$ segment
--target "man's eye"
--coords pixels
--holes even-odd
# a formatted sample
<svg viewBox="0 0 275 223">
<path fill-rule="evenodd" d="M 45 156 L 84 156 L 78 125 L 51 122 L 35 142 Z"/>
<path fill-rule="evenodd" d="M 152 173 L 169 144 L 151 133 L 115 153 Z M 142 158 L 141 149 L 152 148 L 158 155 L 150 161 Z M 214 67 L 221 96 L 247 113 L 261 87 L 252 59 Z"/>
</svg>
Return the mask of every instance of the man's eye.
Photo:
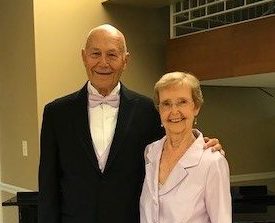
<svg viewBox="0 0 275 223">
<path fill-rule="evenodd" d="M 180 100 L 180 101 L 176 103 L 179 105 L 183 105 L 187 103 L 187 101 L 185 100 Z"/>
<path fill-rule="evenodd" d="M 91 56 L 95 57 L 96 56 L 100 56 L 100 52 L 94 52 L 90 53 L 90 55 Z"/>
<path fill-rule="evenodd" d="M 116 58 L 118 56 L 115 54 L 108 54 L 108 56 L 112 58 Z"/>
</svg>

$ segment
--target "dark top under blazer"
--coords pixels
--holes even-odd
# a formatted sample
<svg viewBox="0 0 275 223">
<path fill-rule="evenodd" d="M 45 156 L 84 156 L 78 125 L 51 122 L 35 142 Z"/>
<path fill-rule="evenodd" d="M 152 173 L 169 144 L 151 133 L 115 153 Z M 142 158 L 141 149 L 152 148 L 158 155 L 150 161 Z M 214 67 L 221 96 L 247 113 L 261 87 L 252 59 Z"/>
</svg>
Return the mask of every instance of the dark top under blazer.
<svg viewBox="0 0 275 223">
<path fill-rule="evenodd" d="M 87 83 L 80 91 L 56 100 L 46 105 L 44 110 L 41 134 L 41 153 L 39 171 L 39 208 L 38 215 L 39 223 L 135 223 L 139 222 L 139 197 L 141 192 L 144 176 L 144 152 L 145 146 L 163 135 L 158 114 L 153 104 L 152 100 L 127 89 L 121 84 L 119 112 L 116 128 L 109 155 L 104 172 L 100 171 L 92 142 L 89 126 L 87 103 Z"/>
</svg>

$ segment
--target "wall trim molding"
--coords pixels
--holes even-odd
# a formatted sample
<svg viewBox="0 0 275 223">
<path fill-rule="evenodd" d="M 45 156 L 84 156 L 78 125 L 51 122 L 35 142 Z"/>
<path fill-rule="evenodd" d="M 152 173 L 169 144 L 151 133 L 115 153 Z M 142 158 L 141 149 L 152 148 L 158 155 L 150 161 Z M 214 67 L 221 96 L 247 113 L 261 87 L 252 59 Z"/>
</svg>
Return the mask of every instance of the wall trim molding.
<svg viewBox="0 0 275 223">
<path fill-rule="evenodd" d="M 271 171 L 273 172 L 269 172 L 253 173 L 248 174 L 232 175 L 230 177 L 230 182 L 232 183 L 246 181 L 260 180 L 267 179 L 275 179 L 275 171 Z"/>
<path fill-rule="evenodd" d="M 246 181 L 260 180 L 269 179 L 275 179 L 275 171 L 271 171 L 273 172 L 252 173 L 248 174 L 232 175 L 230 177 L 230 182 L 232 183 Z M 18 192 L 30 192 L 33 191 L 25 188 L 19 187 L 1 182 L 0 183 L 0 191 L 3 191 L 15 194 Z"/>
<path fill-rule="evenodd" d="M 18 192 L 31 192 L 31 190 L 24 188 L 19 187 L 12 185 L 1 182 L 0 183 L 0 191 L 4 191 L 9 193 L 16 194 Z"/>
</svg>

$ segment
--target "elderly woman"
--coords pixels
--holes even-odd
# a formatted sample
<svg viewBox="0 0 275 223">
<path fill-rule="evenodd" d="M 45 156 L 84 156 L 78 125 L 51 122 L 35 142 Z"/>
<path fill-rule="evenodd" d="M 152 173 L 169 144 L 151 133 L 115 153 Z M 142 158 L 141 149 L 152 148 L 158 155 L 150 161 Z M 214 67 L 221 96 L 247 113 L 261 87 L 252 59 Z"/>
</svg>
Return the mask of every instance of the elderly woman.
<svg viewBox="0 0 275 223">
<path fill-rule="evenodd" d="M 220 223 L 231 223 L 231 203 L 229 173 L 229 169 L 228 164 L 224 156 L 219 153 L 213 153 L 209 150 L 203 149 L 205 143 L 202 134 L 199 130 L 193 129 L 193 124 L 197 117 L 203 102 L 203 98 L 198 79 L 191 74 L 179 72 L 165 74 L 156 84 L 155 87 L 155 100 L 158 106 L 162 124 L 166 132 L 166 136 L 159 140 L 148 145 L 145 150 L 146 176 L 144 181 L 142 194 L 140 200 L 140 218 L 141 223 Z"/>
</svg>

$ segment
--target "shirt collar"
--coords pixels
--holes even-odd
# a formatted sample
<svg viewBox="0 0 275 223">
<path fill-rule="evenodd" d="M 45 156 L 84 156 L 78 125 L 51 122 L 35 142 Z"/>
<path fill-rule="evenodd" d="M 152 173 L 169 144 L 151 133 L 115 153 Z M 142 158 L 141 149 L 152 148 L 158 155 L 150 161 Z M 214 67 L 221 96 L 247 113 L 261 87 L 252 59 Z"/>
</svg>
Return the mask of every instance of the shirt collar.
<svg viewBox="0 0 275 223">
<path fill-rule="evenodd" d="M 93 94 L 102 95 L 95 89 L 97 88 L 94 88 L 90 82 L 91 81 L 88 81 L 87 88 L 89 94 Z M 119 95 L 120 90 L 121 86 L 120 82 L 118 82 L 118 83 L 111 92 L 110 95 Z"/>
</svg>

